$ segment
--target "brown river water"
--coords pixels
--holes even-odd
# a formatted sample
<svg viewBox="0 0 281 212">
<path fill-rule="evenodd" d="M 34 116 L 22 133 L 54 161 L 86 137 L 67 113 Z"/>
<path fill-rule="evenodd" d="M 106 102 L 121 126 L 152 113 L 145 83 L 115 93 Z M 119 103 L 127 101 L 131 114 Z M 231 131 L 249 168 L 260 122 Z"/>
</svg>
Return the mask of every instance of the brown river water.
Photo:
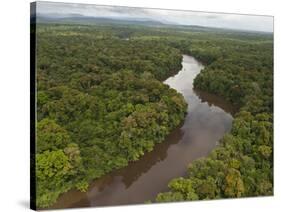
<svg viewBox="0 0 281 212">
<path fill-rule="evenodd" d="M 205 67 L 191 56 L 183 55 L 182 68 L 176 75 L 167 79 L 164 83 L 175 89 L 183 95 L 188 104 L 188 113 L 182 125 L 171 132 L 167 137 L 164 142 L 155 146 L 153 151 L 145 154 L 141 159 L 135 162 L 131 162 L 127 167 L 114 171 L 96 180 L 89 186 L 89 190 L 85 193 L 75 190 L 71 190 L 60 196 L 58 200 L 51 208 L 70 208 L 100 206 L 106 206 L 130 204 L 141 204 L 148 200 L 154 200 L 158 193 L 168 190 L 167 185 L 172 178 L 183 176 L 187 175 L 187 165 L 199 158 L 207 156 L 216 146 L 225 133 L 229 132 L 231 128 L 233 119 L 232 115 L 235 111 L 231 104 L 227 103 L 223 99 L 205 92 L 199 91 L 193 89 L 193 81 L 196 76 Z"/>
</svg>

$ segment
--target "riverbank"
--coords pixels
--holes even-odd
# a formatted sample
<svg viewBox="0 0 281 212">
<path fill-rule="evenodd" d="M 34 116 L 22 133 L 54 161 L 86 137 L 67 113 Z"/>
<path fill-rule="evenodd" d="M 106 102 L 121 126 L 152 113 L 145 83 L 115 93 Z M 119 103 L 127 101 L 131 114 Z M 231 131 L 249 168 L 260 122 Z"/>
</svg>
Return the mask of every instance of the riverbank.
<svg viewBox="0 0 281 212">
<path fill-rule="evenodd" d="M 216 147 L 218 140 L 227 132 L 231 129 L 232 117 L 231 113 L 232 109 L 230 105 L 221 98 L 206 94 L 201 95 L 193 90 L 193 80 L 202 69 L 203 65 L 190 56 L 184 55 L 182 63 L 182 69 L 174 76 L 167 79 L 164 83 L 175 89 L 183 95 L 188 104 L 188 114 L 185 118 L 183 124 L 169 134 L 163 143 L 155 145 L 154 150 L 146 154 L 139 160 L 131 163 L 126 167 L 112 172 L 97 180 L 91 185 L 86 193 L 73 190 L 61 195 L 58 200 L 51 208 L 69 208 L 78 207 L 132 204 L 138 204 L 143 203 L 147 200 L 154 199 L 159 192 L 163 192 L 167 190 L 167 184 L 172 178 L 186 175 L 186 165 L 201 157 L 207 156 L 212 149 Z"/>
</svg>

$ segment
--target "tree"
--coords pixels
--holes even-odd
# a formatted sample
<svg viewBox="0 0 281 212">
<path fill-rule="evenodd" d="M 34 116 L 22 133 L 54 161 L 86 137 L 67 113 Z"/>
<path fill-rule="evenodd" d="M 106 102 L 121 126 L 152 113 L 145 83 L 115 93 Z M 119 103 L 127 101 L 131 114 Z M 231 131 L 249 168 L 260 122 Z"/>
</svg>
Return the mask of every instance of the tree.
<svg viewBox="0 0 281 212">
<path fill-rule="evenodd" d="M 41 153 L 47 150 L 51 150 L 49 151 L 61 149 L 65 147 L 66 147 L 66 145 L 70 143 L 70 137 L 68 134 L 68 132 L 54 121 L 50 119 L 46 118 L 37 123 L 37 128 L 36 133 L 37 131 L 36 147 L 36 151 L 37 153 Z"/>
<path fill-rule="evenodd" d="M 239 197 L 243 196 L 244 192 L 244 184 L 242 178 L 241 180 L 241 175 L 239 171 L 235 169 L 231 168 L 227 171 L 227 174 L 225 180 L 225 186 L 224 193 L 226 197 Z"/>
</svg>

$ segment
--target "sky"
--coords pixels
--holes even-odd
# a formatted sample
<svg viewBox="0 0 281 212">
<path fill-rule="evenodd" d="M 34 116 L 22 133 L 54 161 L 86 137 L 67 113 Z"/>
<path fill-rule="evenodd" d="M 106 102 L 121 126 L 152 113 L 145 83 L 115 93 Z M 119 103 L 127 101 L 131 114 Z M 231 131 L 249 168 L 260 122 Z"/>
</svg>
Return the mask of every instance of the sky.
<svg viewBox="0 0 281 212">
<path fill-rule="evenodd" d="M 50 14 L 57 16 L 65 17 L 74 15 L 79 15 L 97 17 L 105 17 L 123 19 L 144 19 L 163 22 L 162 23 L 185 25 L 195 25 L 211 27 L 246 30 L 273 32 L 273 16 L 244 15 L 221 13 L 202 12 L 158 9 L 139 8 L 127 7 L 111 6 L 107 6 L 84 4 L 66 3 L 44 2 L 37 2 L 37 13 L 44 15 Z"/>
</svg>

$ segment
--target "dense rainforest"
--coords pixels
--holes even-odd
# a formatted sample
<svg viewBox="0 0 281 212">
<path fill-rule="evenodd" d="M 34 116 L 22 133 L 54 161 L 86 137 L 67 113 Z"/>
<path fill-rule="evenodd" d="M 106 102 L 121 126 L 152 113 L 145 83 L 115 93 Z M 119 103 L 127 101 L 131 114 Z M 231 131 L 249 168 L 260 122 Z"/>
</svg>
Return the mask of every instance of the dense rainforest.
<svg viewBox="0 0 281 212">
<path fill-rule="evenodd" d="M 128 25 L 108 25 L 102 26 L 88 25 L 39 24 L 36 31 L 37 43 L 37 102 L 36 177 L 37 207 L 47 207 L 53 204 L 60 194 L 74 188 L 85 192 L 90 182 L 115 169 L 127 166 L 129 162 L 137 160 L 146 152 L 150 151 L 168 135 L 173 129 L 179 125 L 186 115 L 187 104 L 181 94 L 161 82 L 181 69 L 182 54 L 192 55 L 204 64 L 206 68 L 195 78 L 194 87 L 223 97 L 237 107 L 239 111 L 235 116 L 231 132 L 223 137 L 218 147 L 214 149 L 208 157 L 197 160 L 188 166 L 187 175 L 173 180 L 168 184 L 170 191 L 159 194 L 155 201 L 159 202 L 267 195 L 272 195 L 273 191 L 273 43 L 272 34 L 182 27 L 174 28 L 157 28 Z"/>
<path fill-rule="evenodd" d="M 258 36 L 256 35 L 249 35 L 247 36 L 243 35 L 231 38 L 223 37 L 195 40 L 197 41 L 182 41 L 178 47 L 184 52 L 192 55 L 197 58 L 205 64 L 205 69 L 194 79 L 194 87 L 223 97 L 239 108 L 239 110 L 235 115 L 231 132 L 225 135 L 221 140 L 219 146 L 212 151 L 208 157 L 199 159 L 188 165 L 188 169 L 187 176 L 174 179 L 168 185 L 170 191 L 158 194 L 156 201 L 162 202 L 227 198 L 261 196 L 273 195 L 273 41 L 271 35 Z M 175 46 L 179 45 L 176 41 Z"/>
<path fill-rule="evenodd" d="M 37 37 L 38 46 L 37 53 L 37 141 L 36 145 L 37 205 L 42 208 L 54 203 L 60 194 L 72 188 L 77 188 L 83 191 L 87 189 L 88 182 L 116 169 L 126 166 L 128 162 L 137 160 L 146 152 L 152 150 L 155 144 L 163 141 L 166 135 L 182 121 L 185 116 L 187 106 L 181 94 L 160 81 L 181 68 L 181 60 L 182 56 L 179 50 L 159 42 L 135 41 L 128 41 L 117 38 L 104 30 L 86 27 L 79 28 L 79 35 L 76 31 L 77 27 L 71 28 L 64 26 L 39 26 Z"/>
</svg>

